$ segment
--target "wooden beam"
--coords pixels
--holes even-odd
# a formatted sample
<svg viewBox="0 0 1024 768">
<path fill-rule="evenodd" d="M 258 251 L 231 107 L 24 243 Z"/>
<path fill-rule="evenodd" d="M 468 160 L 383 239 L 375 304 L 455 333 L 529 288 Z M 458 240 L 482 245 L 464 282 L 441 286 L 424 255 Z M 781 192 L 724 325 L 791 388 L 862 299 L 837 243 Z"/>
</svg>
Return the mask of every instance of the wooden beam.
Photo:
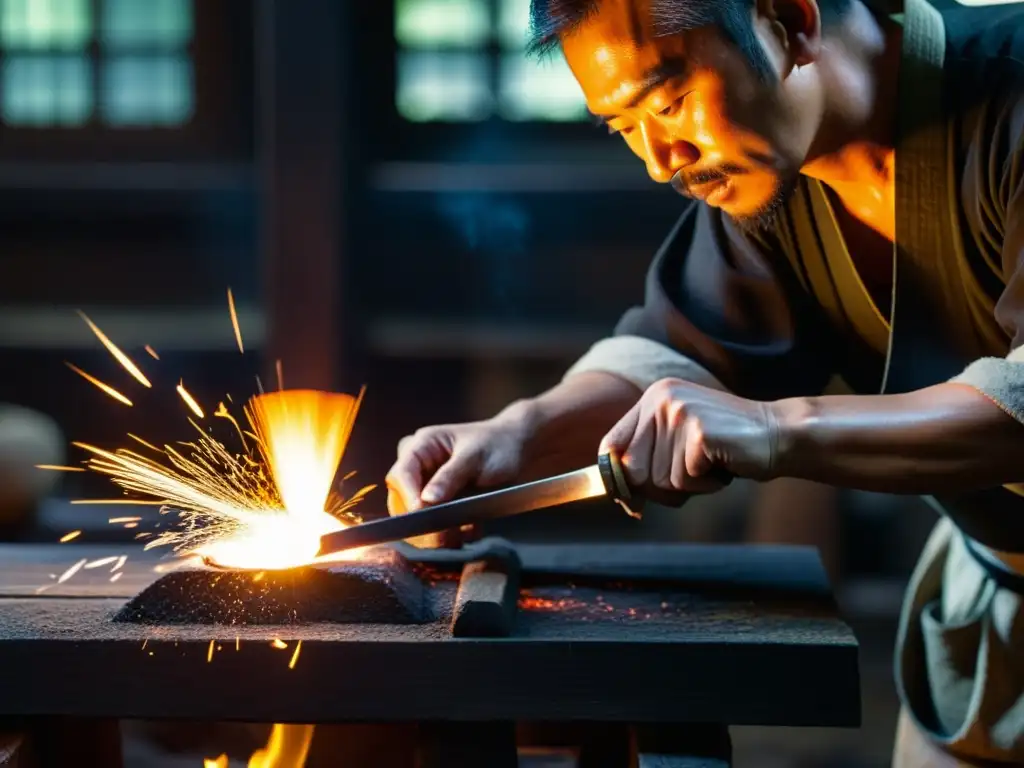
<svg viewBox="0 0 1024 768">
<path fill-rule="evenodd" d="M 262 252 L 265 278 L 264 293 L 268 322 L 268 343 L 265 356 L 266 385 L 275 382 L 275 360 L 282 360 L 285 386 L 292 388 L 334 389 L 342 353 L 337 331 L 345 232 L 343 186 L 345 143 L 342 127 L 346 3 L 317 0 L 259 0 L 257 14 L 257 156 L 262 204 Z"/>
</svg>

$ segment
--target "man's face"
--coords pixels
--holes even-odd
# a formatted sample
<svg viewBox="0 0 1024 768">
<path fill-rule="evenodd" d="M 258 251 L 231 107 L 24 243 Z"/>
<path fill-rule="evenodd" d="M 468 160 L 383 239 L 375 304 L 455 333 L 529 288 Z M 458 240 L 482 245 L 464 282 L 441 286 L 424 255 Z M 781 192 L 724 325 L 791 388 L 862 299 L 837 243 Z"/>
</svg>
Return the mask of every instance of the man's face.
<svg viewBox="0 0 1024 768">
<path fill-rule="evenodd" d="M 602 0 L 597 11 L 563 41 L 564 56 L 582 88 L 590 111 L 625 140 L 630 149 L 645 162 L 649 175 L 658 182 L 671 182 L 678 191 L 720 208 L 741 223 L 754 226 L 766 222 L 793 189 L 821 117 L 795 79 L 784 27 L 769 13 L 758 13 L 753 23 L 777 78 L 766 81 L 753 71 L 744 55 L 710 27 L 657 38 L 654 34 L 649 0 Z"/>
</svg>

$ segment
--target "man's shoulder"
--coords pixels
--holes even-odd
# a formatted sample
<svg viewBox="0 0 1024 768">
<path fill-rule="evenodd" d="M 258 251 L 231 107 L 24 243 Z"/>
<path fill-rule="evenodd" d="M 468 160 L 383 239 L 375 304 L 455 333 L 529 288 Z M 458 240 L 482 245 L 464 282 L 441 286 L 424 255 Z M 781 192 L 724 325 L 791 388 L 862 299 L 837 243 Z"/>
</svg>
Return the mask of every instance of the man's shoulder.
<svg viewBox="0 0 1024 768">
<path fill-rule="evenodd" d="M 931 0 L 932 5 L 940 11 L 946 31 L 947 45 L 946 60 L 948 69 L 959 75 L 968 77 L 975 76 L 1017 77 L 1024 76 L 1024 1 L 984 0 Z"/>
</svg>

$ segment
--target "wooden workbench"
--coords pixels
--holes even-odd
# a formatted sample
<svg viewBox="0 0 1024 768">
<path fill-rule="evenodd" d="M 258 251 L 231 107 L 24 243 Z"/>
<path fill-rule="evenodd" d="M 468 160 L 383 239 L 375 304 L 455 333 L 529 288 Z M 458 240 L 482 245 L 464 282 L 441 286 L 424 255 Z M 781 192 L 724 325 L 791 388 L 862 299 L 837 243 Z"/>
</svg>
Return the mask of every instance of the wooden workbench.
<svg viewBox="0 0 1024 768">
<path fill-rule="evenodd" d="M 110 615 L 157 577 L 154 556 L 131 552 L 121 579 L 111 584 L 108 568 L 82 569 L 68 582 L 36 591 L 81 558 L 93 560 L 126 552 L 125 548 L 66 545 L 0 545 L 0 719 L 49 717 L 235 720 L 259 722 L 583 722 L 856 727 L 860 721 L 858 650 L 853 634 L 837 614 L 817 554 L 807 548 L 673 545 L 521 545 L 525 593 L 514 635 L 501 639 L 453 639 L 443 621 L 415 625 L 145 626 L 110 622 Z M 303 645 L 293 669 L 288 666 L 296 643 Z M 271 646 L 275 638 L 289 645 L 285 650 Z"/>
</svg>

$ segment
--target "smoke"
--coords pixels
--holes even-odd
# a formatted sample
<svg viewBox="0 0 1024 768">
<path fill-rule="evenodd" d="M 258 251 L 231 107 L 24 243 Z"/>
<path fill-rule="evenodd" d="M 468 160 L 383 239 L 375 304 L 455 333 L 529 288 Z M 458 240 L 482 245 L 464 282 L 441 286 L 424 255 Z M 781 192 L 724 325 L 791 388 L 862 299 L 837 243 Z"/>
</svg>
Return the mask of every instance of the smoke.
<svg viewBox="0 0 1024 768">
<path fill-rule="evenodd" d="M 519 311 L 521 303 L 529 297 L 530 276 L 533 271 L 528 263 L 527 252 L 532 229 L 530 215 L 525 206 L 512 197 L 486 193 L 459 193 L 440 196 L 438 203 L 440 215 L 453 228 L 478 267 L 475 287 L 487 311 L 507 314 Z"/>
</svg>

